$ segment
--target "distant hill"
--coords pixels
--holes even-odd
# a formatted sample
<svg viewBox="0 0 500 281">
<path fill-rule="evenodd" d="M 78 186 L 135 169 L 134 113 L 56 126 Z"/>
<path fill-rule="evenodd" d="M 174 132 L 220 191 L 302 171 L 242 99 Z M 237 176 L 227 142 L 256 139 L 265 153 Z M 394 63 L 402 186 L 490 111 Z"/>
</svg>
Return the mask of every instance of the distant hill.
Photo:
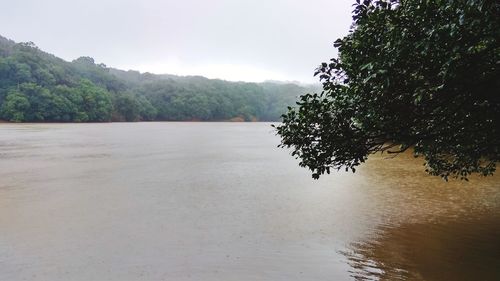
<svg viewBox="0 0 500 281">
<path fill-rule="evenodd" d="M 318 87 L 282 82 L 247 83 L 243 82 L 233 82 L 196 76 L 159 75 L 110 68 L 103 64 L 96 64 L 91 57 L 81 57 L 71 62 L 66 61 L 43 51 L 32 43 L 18 43 L 0 36 L 0 119 L 16 122 L 93 122 L 154 120 L 175 121 L 197 120 L 202 121 L 238 120 L 253 121 L 277 121 L 288 106 L 294 105 L 297 97 L 302 94 L 318 90 Z"/>
</svg>

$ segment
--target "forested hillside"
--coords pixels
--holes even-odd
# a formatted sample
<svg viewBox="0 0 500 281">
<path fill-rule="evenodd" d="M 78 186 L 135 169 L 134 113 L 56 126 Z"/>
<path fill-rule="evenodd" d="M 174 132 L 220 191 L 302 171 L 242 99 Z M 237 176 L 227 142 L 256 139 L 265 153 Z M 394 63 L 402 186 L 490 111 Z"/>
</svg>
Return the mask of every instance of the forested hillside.
<svg viewBox="0 0 500 281">
<path fill-rule="evenodd" d="M 197 120 L 204 121 L 236 120 L 253 121 L 277 121 L 287 107 L 294 104 L 297 96 L 314 90 L 293 84 L 231 82 L 195 76 L 183 77 L 171 75 L 157 75 L 132 71 L 124 71 L 107 67 L 103 64 L 96 64 L 92 58 L 84 57 L 68 62 L 42 51 L 32 43 L 17 43 L 0 36 L 0 119 L 16 122 L 87 122 L 168 120 L 175 121 Z"/>
</svg>

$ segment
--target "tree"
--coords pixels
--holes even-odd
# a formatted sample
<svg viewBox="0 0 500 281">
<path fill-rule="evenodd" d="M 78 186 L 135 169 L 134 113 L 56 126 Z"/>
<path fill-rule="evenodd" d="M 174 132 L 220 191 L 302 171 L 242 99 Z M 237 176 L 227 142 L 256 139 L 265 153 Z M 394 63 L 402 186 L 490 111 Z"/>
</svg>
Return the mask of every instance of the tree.
<svg viewBox="0 0 500 281">
<path fill-rule="evenodd" d="M 338 48 L 338 57 L 323 64 L 316 70 L 324 89 L 320 94 L 304 94 L 297 103 L 298 108 L 289 108 L 277 130 L 282 139 L 281 146 L 293 149 L 292 155 L 300 159 L 300 165 L 309 168 L 316 179 L 333 169 L 355 170 L 371 154 L 379 152 L 398 153 L 413 149 L 415 156 L 423 156 L 426 162 L 426 171 L 433 175 L 439 175 L 446 179 L 451 176 L 466 179 L 472 172 L 487 175 L 493 174 L 500 152 L 500 69 L 500 5 L 497 1 L 483 0 L 462 0 L 446 1 L 405 0 L 359 1 L 354 6 L 353 25 L 348 35 L 334 42 L 334 46 Z"/>
<path fill-rule="evenodd" d="M 125 121 L 129 122 L 136 121 L 140 119 L 140 105 L 136 98 L 130 93 L 122 93 L 115 96 L 114 104 L 114 108 L 117 121 Z"/>
<path fill-rule="evenodd" d="M 59 85 L 53 88 L 52 93 L 54 95 L 51 106 L 56 109 L 57 115 L 55 114 L 51 117 L 47 117 L 48 120 L 54 120 L 66 122 L 70 121 L 75 122 L 82 122 L 88 120 L 88 116 L 83 111 L 83 99 L 80 93 L 77 89 L 68 87 L 64 85 Z"/>
<path fill-rule="evenodd" d="M 95 122 L 103 122 L 110 121 L 113 108 L 111 97 L 108 91 L 95 85 L 89 80 L 84 79 L 79 82 L 78 89 L 82 97 L 82 104 L 83 110 L 88 118 L 88 121 Z"/>
<path fill-rule="evenodd" d="M 143 96 L 137 96 L 136 99 L 139 105 L 139 114 L 142 120 L 146 121 L 150 121 L 155 120 L 157 113 L 157 111 L 155 107 Z"/>
<path fill-rule="evenodd" d="M 15 122 L 22 122 L 26 120 L 25 112 L 27 112 L 30 108 L 30 104 L 27 97 L 23 94 L 18 91 L 13 90 L 9 92 L 3 104 L 0 111 L 3 118 L 10 121 Z"/>
</svg>

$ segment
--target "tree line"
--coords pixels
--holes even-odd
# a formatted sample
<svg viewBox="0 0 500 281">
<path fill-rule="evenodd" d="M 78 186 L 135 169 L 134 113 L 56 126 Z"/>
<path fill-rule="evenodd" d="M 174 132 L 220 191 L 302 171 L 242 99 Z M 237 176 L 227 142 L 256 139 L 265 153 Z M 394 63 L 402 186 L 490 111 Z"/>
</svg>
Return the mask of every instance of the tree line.
<svg viewBox="0 0 500 281">
<path fill-rule="evenodd" d="M 81 57 L 71 62 L 65 61 L 51 54 L 44 52 L 32 43 L 16 43 L 0 36 L 0 119 L 15 122 L 98 122 L 121 121 L 218 121 L 231 119 L 245 121 L 277 121 L 287 106 L 294 104 L 297 96 L 312 90 L 312 86 L 306 87 L 293 84 L 232 82 L 195 76 L 182 77 L 171 75 L 157 75 L 132 71 L 126 71 L 110 68 L 103 64 L 98 64 L 90 57 Z"/>
</svg>

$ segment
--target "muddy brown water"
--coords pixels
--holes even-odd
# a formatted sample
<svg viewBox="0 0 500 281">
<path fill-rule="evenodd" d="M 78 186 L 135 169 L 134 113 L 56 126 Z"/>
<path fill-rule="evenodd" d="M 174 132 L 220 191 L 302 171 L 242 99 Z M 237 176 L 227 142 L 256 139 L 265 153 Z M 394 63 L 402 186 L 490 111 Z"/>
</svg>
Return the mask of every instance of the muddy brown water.
<svg viewBox="0 0 500 281">
<path fill-rule="evenodd" d="M 340 172 L 314 181 L 307 170 L 300 168 L 286 150 L 275 148 L 279 141 L 268 123 L 111 123 L 102 124 L 0 124 L 0 280 L 305 280 L 500 280 L 500 177 L 472 178 L 470 182 L 451 181 L 447 183 L 424 174 L 421 161 L 405 154 L 389 160 L 384 156 L 374 156 L 354 174 Z"/>
</svg>

